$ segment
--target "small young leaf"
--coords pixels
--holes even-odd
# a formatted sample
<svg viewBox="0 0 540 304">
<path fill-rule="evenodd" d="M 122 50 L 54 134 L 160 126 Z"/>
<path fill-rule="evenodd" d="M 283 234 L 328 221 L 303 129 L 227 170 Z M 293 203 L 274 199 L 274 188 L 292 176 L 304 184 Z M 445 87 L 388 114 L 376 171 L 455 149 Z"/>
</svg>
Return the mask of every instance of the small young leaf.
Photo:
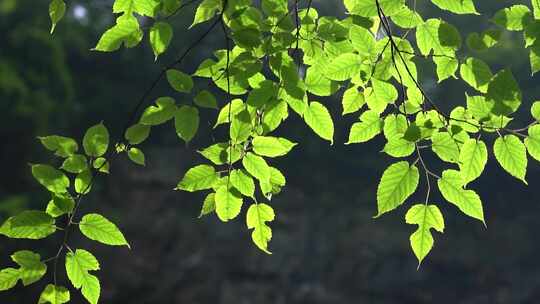
<svg viewBox="0 0 540 304">
<path fill-rule="evenodd" d="M 365 101 L 364 94 L 360 92 L 359 92 L 357 87 L 351 87 L 345 91 L 342 98 L 342 102 L 343 110 L 342 115 L 344 115 L 358 111 L 366 102 Z"/>
<path fill-rule="evenodd" d="M 149 37 L 153 52 L 156 60 L 157 60 L 158 56 L 165 52 L 173 36 L 173 32 L 172 28 L 168 23 L 164 22 L 156 22 L 150 30 Z"/>
<path fill-rule="evenodd" d="M 129 249 L 130 246 L 122 233 L 115 224 L 110 221 L 101 215 L 97 214 L 86 214 L 82 219 L 79 224 L 79 228 L 82 234 L 90 239 L 107 245 L 118 246 L 126 245 Z"/>
<path fill-rule="evenodd" d="M 56 25 L 63 17 L 65 13 L 66 9 L 66 5 L 64 1 L 62 0 L 53 0 L 50 2 L 49 9 L 49 14 L 51 21 L 51 28 L 50 32 L 51 34 L 54 32 Z"/>
<path fill-rule="evenodd" d="M 199 5 L 196 11 L 193 22 L 190 28 L 200 23 L 206 22 L 214 17 L 222 8 L 222 2 L 219 0 L 203 0 Z"/>
<path fill-rule="evenodd" d="M 210 214 L 210 213 L 215 211 L 215 193 L 211 193 L 207 195 L 203 203 L 203 204 L 199 218 L 203 217 L 202 216 Z"/>
<path fill-rule="evenodd" d="M 145 166 L 145 156 L 143 152 L 139 149 L 134 147 L 131 147 L 128 152 L 128 156 L 130 160 L 131 160 L 135 163 L 142 166 Z"/>
</svg>

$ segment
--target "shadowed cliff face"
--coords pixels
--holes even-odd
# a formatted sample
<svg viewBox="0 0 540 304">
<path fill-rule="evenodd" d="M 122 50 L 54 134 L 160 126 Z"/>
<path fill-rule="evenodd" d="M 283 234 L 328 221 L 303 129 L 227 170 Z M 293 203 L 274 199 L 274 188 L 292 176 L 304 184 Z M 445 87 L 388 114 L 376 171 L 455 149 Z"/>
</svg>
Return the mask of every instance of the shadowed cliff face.
<svg viewBox="0 0 540 304">
<path fill-rule="evenodd" d="M 351 115 L 336 122 L 336 144 L 332 147 L 315 136 L 292 112 L 288 128 L 280 128 L 277 133 L 300 143 L 290 155 L 273 163 L 285 173 L 288 182 L 282 193 L 270 201 L 278 216 L 272 224 L 274 235 L 270 245 L 272 255 L 263 254 L 253 246 L 244 218 L 247 202 L 241 216 L 229 223 L 222 223 L 213 215 L 197 220 L 204 195 L 171 191 L 187 169 L 202 161 L 195 151 L 217 140 L 209 134 L 209 123 L 189 148 L 183 148 L 171 130 L 158 129 L 144 149 L 147 155 L 147 168 L 131 166 L 126 159 L 115 160 L 111 176 L 100 180 L 91 196 L 81 206 L 81 214 L 98 211 L 117 223 L 132 245 L 132 250 L 102 246 L 81 238 L 73 238 L 73 247 L 89 249 L 101 261 L 102 303 L 258 303 L 365 303 L 398 304 L 436 303 L 451 304 L 536 303 L 540 293 L 540 267 L 537 260 L 540 205 L 540 164 L 530 160 L 527 187 L 505 174 L 491 157 L 485 175 L 471 185 L 482 196 L 488 229 L 478 222 L 464 217 L 436 193 L 431 197 L 445 215 L 446 227 L 444 235 L 435 232 L 436 246 L 419 270 L 409 247 L 409 235 L 416 227 L 404 223 L 405 207 L 375 220 L 376 208 L 375 195 L 378 179 L 392 160 L 379 152 L 384 144 L 381 140 L 365 145 L 343 146 L 350 126 L 358 117 Z M 8 92 L 6 82 L 0 82 L 0 97 L 2 110 L 0 193 L 0 210 L 2 219 L 24 207 L 43 208 L 48 199 L 39 186 L 31 180 L 27 163 L 46 160 L 45 152 L 34 139 L 37 135 L 56 133 L 80 137 L 85 128 L 102 120 L 115 131 L 120 128 L 134 100 L 159 66 L 154 64 L 149 50 L 132 50 L 109 56 L 87 52 L 98 36 L 97 30 L 68 18 L 64 27 L 57 28 L 57 44 L 44 43 L 48 28 L 45 4 L 41 7 L 33 1 L 20 1 L 23 8 L 8 17 L 0 16 L 0 26 L 8 39 L 1 43 L 0 61 L 19 71 L 33 66 L 21 79 L 38 81 Z M 511 43 L 519 38 L 508 35 L 505 47 L 486 57 L 497 68 L 511 64 L 524 90 L 524 109 L 539 96 L 538 77 L 530 79 L 525 55 L 513 51 Z M 34 248 L 45 257 L 54 256 L 60 239 L 53 237 L 43 242 L 0 240 L 0 266 L 10 265 L 9 255 L 16 250 Z M 464 101 L 464 87 L 454 84 L 436 85 L 430 71 L 422 75 L 423 84 L 433 84 L 429 92 L 447 108 Z M 49 273 L 41 282 L 24 289 L 19 286 L 12 291 L 0 293 L 0 303 L 35 303 L 44 285 L 53 279 Z M 452 16 L 450 21 L 464 31 L 484 29 L 490 24 Z M 189 58 L 187 65 L 194 68 L 218 41 L 211 38 L 198 53 Z M 322 101 L 328 106 L 334 118 L 340 117 L 339 92 L 337 98 Z M 42 31 L 39 36 L 18 36 L 26 24 Z M 68 286 L 61 259 L 58 266 L 58 281 Z M 66 73 L 58 83 L 52 84 L 50 70 Z M 193 37 L 177 33 L 177 48 Z M 105 13 L 101 7 L 89 10 L 89 18 Z M 493 11 L 489 1 L 479 3 L 482 10 Z M 73 303 L 84 303 L 77 292 L 72 292 Z M 171 94 L 165 87 L 157 89 L 156 96 Z M 207 112 L 202 121 L 208 121 L 215 113 Z M 434 68 L 419 61 L 427 72 Z M 334 5 L 318 2 L 330 11 Z"/>
</svg>

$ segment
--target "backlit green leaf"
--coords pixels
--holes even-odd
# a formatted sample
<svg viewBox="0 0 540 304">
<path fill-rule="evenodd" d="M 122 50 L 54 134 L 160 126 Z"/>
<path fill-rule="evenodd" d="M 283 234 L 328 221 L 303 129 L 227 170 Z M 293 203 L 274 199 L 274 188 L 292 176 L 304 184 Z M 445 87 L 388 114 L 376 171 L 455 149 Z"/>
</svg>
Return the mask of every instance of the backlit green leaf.
<svg viewBox="0 0 540 304">
<path fill-rule="evenodd" d="M 485 224 L 482 203 L 479 196 L 474 191 L 463 189 L 464 181 L 460 173 L 455 170 L 447 170 L 442 173 L 442 178 L 437 181 L 440 192 L 447 201 L 455 205 L 465 214 L 481 221 Z"/>
<path fill-rule="evenodd" d="M 418 229 L 410 236 L 410 243 L 420 265 L 424 259 L 433 247 L 434 240 L 430 230 L 432 228 L 442 233 L 445 227 L 443 216 L 439 209 L 436 205 L 418 204 L 411 207 L 406 214 L 405 219 L 407 224 L 414 224 L 418 225 Z"/>
<path fill-rule="evenodd" d="M 107 245 L 118 246 L 126 245 L 128 248 L 130 247 L 121 231 L 120 231 L 116 225 L 101 215 L 97 214 L 86 214 L 82 219 L 79 224 L 79 226 L 81 233 L 90 239 Z"/>
<path fill-rule="evenodd" d="M 174 116 L 175 129 L 178 136 L 182 139 L 187 143 L 191 141 L 197 133 L 199 126 L 199 112 L 197 108 L 190 106 L 181 106 L 176 112 Z"/>
<path fill-rule="evenodd" d="M 408 197 L 415 192 L 418 185 L 419 177 L 419 173 L 416 166 L 410 166 L 408 162 L 404 161 L 401 161 L 390 166 L 385 170 L 378 186 L 377 193 L 378 217 L 385 213 L 393 210 L 405 202 Z"/>
<path fill-rule="evenodd" d="M 248 229 L 254 229 L 252 233 L 252 239 L 256 246 L 266 253 L 271 254 L 268 248 L 268 243 L 272 237 L 272 233 L 271 229 L 266 223 L 275 220 L 275 214 L 273 208 L 266 204 L 256 204 L 252 204 L 248 210 L 246 217 L 246 221 Z"/>
<path fill-rule="evenodd" d="M 219 177 L 215 170 L 213 166 L 207 165 L 199 165 L 188 170 L 188 171 L 183 178 L 179 183 L 176 190 L 182 190 L 192 192 L 208 189 L 212 188 L 213 184 L 217 182 Z"/>
<path fill-rule="evenodd" d="M 527 166 L 527 154 L 525 146 L 517 136 L 513 135 L 506 135 L 506 136 L 497 138 L 493 146 L 495 157 L 504 170 L 513 176 L 521 180 L 527 185 L 525 178 Z"/>
<path fill-rule="evenodd" d="M 308 107 L 306 107 L 304 114 L 304 119 L 307 125 L 318 135 L 322 138 L 328 140 L 333 145 L 334 125 L 330 114 L 325 106 L 320 103 L 316 102 L 311 102 Z"/>
</svg>

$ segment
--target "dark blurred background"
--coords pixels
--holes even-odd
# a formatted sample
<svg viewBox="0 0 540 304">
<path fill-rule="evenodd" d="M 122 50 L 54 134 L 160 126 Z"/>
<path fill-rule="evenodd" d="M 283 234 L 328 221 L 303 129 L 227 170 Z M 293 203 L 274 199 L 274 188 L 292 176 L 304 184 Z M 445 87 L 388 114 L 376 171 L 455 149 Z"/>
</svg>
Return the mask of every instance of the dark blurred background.
<svg viewBox="0 0 540 304">
<path fill-rule="evenodd" d="M 435 233 L 435 247 L 420 269 L 409 247 L 409 235 L 416 227 L 404 223 L 405 206 L 375 221 L 377 183 L 384 169 L 394 160 L 379 152 L 384 144 L 381 139 L 362 145 L 344 146 L 350 125 L 357 119 L 354 114 L 341 119 L 340 92 L 336 97 L 321 100 L 329 107 L 336 122 L 336 143 L 333 147 L 320 139 L 292 112 L 288 121 L 276 132 L 300 143 L 289 156 L 271 163 L 284 171 L 288 182 L 282 193 L 271 201 L 278 217 L 272 225 L 274 236 L 270 244 L 273 255 L 266 255 L 253 246 L 243 216 L 223 224 L 213 215 L 197 220 L 204 195 L 171 191 L 188 168 L 203 161 L 195 151 L 218 140 L 209 133 L 216 113 L 206 109 L 200 133 L 188 147 L 179 141 L 170 126 L 155 129 L 150 140 L 142 146 L 147 155 L 147 168 L 137 167 L 121 156 L 112 164 L 110 177 L 100 179 L 89 197 L 83 201 L 81 213 L 96 212 L 104 214 L 118 224 L 132 245 L 132 250 L 106 247 L 79 237 L 71 239 L 72 248 L 88 248 L 101 262 L 102 303 L 402 303 L 537 303 L 540 295 L 540 266 L 538 260 L 540 220 L 540 164 L 531 159 L 528 174 L 529 187 L 506 174 L 491 158 L 485 175 L 471 185 L 483 198 L 488 227 L 461 214 L 435 192 L 432 197 L 445 214 L 446 228 L 444 235 Z M 188 32 L 194 8 L 190 7 L 174 18 L 175 37 L 167 55 L 155 62 L 146 38 L 141 47 L 109 54 L 90 51 L 102 33 L 113 21 L 110 9 L 112 1 L 68 1 L 68 13 L 53 35 L 49 35 L 48 1 L 18 0 L 0 0 L 0 221 L 27 208 L 44 209 L 49 196 L 31 177 L 28 162 L 52 162 L 58 164 L 38 142 L 36 136 L 56 134 L 81 138 L 87 128 L 103 120 L 116 138 L 137 100 L 161 68 L 186 48 L 207 27 L 203 24 Z M 509 66 L 520 82 L 524 95 L 523 107 L 515 121 L 515 126 L 523 126 L 529 122 L 528 108 L 535 99 L 540 99 L 540 76 L 531 78 L 528 59 L 520 34 L 505 33 L 499 45 L 485 53 L 469 53 L 465 47 L 459 56 L 474 55 L 486 60 L 494 71 Z M 425 16 L 442 17 L 456 25 L 463 35 L 492 28 L 489 18 L 499 9 L 520 1 L 476 1 L 482 16 L 455 16 L 441 13 L 425 0 L 417 4 Z M 438 85 L 431 64 L 418 59 L 423 84 L 437 103 L 447 109 L 464 102 L 467 89 L 461 81 L 450 80 Z M 0 258 L 2 268 L 12 265 L 8 255 L 19 249 L 34 249 L 45 258 L 55 255 L 61 236 L 53 236 L 41 241 L 16 241 L 1 237 Z M 0 303 L 36 303 L 42 288 L 53 279 L 50 271 L 39 283 L 0 293 Z M 189 73 L 216 48 L 224 48 L 220 31 L 211 35 L 180 67 Z M 313 3 L 322 15 L 343 14 L 342 1 L 318 0 Z M 172 95 L 180 101 L 190 96 L 176 95 L 162 83 L 151 96 Z M 59 283 L 70 287 L 60 259 Z M 72 292 L 73 303 L 84 303 L 77 292 Z M 437 168 L 436 158 L 429 156 L 429 161 Z M 415 198 L 422 200 L 423 188 Z"/>
</svg>

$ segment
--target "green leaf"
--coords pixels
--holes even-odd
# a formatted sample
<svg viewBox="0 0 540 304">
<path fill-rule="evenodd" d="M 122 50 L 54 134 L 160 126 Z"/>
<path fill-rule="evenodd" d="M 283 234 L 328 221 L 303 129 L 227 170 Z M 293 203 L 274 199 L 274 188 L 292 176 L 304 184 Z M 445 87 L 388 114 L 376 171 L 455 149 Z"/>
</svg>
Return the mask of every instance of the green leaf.
<svg viewBox="0 0 540 304">
<path fill-rule="evenodd" d="M 416 256 L 420 265 L 424 259 L 433 247 L 434 241 L 430 229 L 434 229 L 439 232 L 443 233 L 445 227 L 443 215 L 436 205 L 418 204 L 411 207 L 406 214 L 405 219 L 407 224 L 418 225 L 418 229 L 410 236 L 410 243 L 414 253 Z"/>
<path fill-rule="evenodd" d="M 42 292 L 38 301 L 38 304 L 62 304 L 70 302 L 70 294 L 69 290 L 62 286 L 56 286 L 52 284 L 48 284 Z"/>
<path fill-rule="evenodd" d="M 139 165 L 144 166 L 145 166 L 145 156 L 143 152 L 139 149 L 135 147 L 131 147 L 128 152 L 128 156 L 130 160 Z"/>
<path fill-rule="evenodd" d="M 165 52 L 173 36 L 173 32 L 172 28 L 168 23 L 164 22 L 156 22 L 150 29 L 149 37 L 151 46 L 156 60 L 157 60 L 158 56 Z"/>
<path fill-rule="evenodd" d="M 193 139 L 197 132 L 199 127 L 199 112 L 197 108 L 190 106 L 181 106 L 176 112 L 174 118 L 175 123 L 175 127 L 177 135 L 187 143 L 189 143 Z"/>
<path fill-rule="evenodd" d="M 328 140 L 333 145 L 334 125 L 330 114 L 325 106 L 317 102 L 311 102 L 308 107 L 306 107 L 304 114 L 304 119 L 307 125 L 318 135 L 322 138 Z"/>
<path fill-rule="evenodd" d="M 11 268 L 7 268 L 0 271 L 0 291 L 4 291 L 12 288 L 16 285 L 19 278 L 19 272 L 17 269 Z"/>
<path fill-rule="evenodd" d="M 203 203 L 203 204 L 199 217 L 200 218 L 205 215 L 207 215 L 215 211 L 215 193 L 211 193 L 207 195 Z"/>
<path fill-rule="evenodd" d="M 49 9 L 49 15 L 52 23 L 50 32 L 51 34 L 54 32 L 56 25 L 63 17 L 65 13 L 66 9 L 66 5 L 64 1 L 62 0 L 53 0 L 50 2 Z"/>
<path fill-rule="evenodd" d="M 70 138 L 56 135 L 41 137 L 38 138 L 46 149 L 55 152 L 55 155 L 61 157 L 67 157 L 73 155 L 78 149 L 78 145 L 76 141 Z"/>
<path fill-rule="evenodd" d="M 422 55 L 429 55 L 431 50 L 433 50 L 435 55 L 442 55 L 454 57 L 454 51 L 458 49 L 461 45 L 461 38 L 456 28 L 438 19 L 430 19 L 417 27 L 416 35 L 418 48 L 419 48 Z"/>
<path fill-rule="evenodd" d="M 222 4 L 221 0 L 203 0 L 199 5 L 196 11 L 193 22 L 190 28 L 196 25 L 207 21 L 213 18 L 216 14 L 222 10 Z"/>
<path fill-rule="evenodd" d="M 498 25 L 503 27 L 511 31 L 519 31 L 523 30 L 525 26 L 532 18 L 531 13 L 528 7 L 524 5 L 514 5 L 508 8 L 505 8 L 497 12 L 493 18 L 492 21 Z"/>
<path fill-rule="evenodd" d="M 455 78 L 455 73 L 459 67 L 459 63 L 457 59 L 453 58 L 445 57 L 436 57 L 433 59 L 435 63 L 437 68 L 436 69 L 437 74 L 439 83 L 448 78 L 451 77 Z"/>
<path fill-rule="evenodd" d="M 241 143 L 247 140 L 250 136 L 252 132 L 253 128 L 251 121 L 251 116 L 247 110 L 243 110 L 237 114 L 232 117 L 232 121 L 229 134 L 231 139 L 234 144 Z"/>
<path fill-rule="evenodd" d="M 365 101 L 364 94 L 358 91 L 358 87 L 354 86 L 346 90 L 343 95 L 342 100 L 343 111 L 342 114 L 343 115 L 356 112 L 361 109 L 362 106 L 366 103 Z"/>
<path fill-rule="evenodd" d="M 465 185 L 479 177 L 482 173 L 484 169 L 487 162 L 488 155 L 487 148 L 484 142 L 480 140 L 474 139 L 469 139 L 463 144 L 459 158 L 459 164 L 461 176 L 464 184 Z"/>
<path fill-rule="evenodd" d="M 76 193 L 82 194 L 86 194 L 90 192 L 92 184 L 92 178 L 93 180 L 92 172 L 89 170 L 85 170 L 77 175 L 75 179 L 74 185 Z"/>
<path fill-rule="evenodd" d="M 81 249 L 76 249 L 76 252 L 67 252 L 66 257 L 65 266 L 67 275 L 74 287 L 78 289 L 82 288 L 82 295 L 92 304 L 97 304 L 100 296 L 100 284 L 98 278 L 88 272 L 90 271 L 96 271 L 100 269 L 99 263 L 95 257 L 88 251 Z"/>
<path fill-rule="evenodd" d="M 238 169 L 231 171 L 230 176 L 230 182 L 234 188 L 236 188 L 242 195 L 250 197 L 254 197 L 255 185 L 251 176 L 247 174 L 244 170 Z"/>
<path fill-rule="evenodd" d="M 108 161 L 104 158 L 102 157 L 98 157 L 100 158 L 95 159 L 93 163 L 93 168 L 99 171 L 99 172 L 108 174 L 110 165 Z"/>
<path fill-rule="evenodd" d="M 226 185 L 219 188 L 216 193 L 215 198 L 215 210 L 218 217 L 221 221 L 226 222 L 233 219 L 237 217 L 240 212 L 243 203 L 241 194 L 233 188 L 227 187 Z"/>
<path fill-rule="evenodd" d="M 208 91 L 204 90 L 202 91 L 201 91 L 195 96 L 194 101 L 197 106 L 204 108 L 217 109 L 217 102 L 215 96 L 211 93 Z"/>
<path fill-rule="evenodd" d="M 383 122 L 378 113 L 375 111 L 370 110 L 363 113 L 360 118 L 361 122 L 358 122 L 352 125 L 349 136 L 349 141 L 345 144 L 359 143 L 366 142 L 372 139 L 382 131 L 383 126 Z"/>
<path fill-rule="evenodd" d="M 410 29 L 416 27 L 424 22 L 422 18 L 419 13 L 410 9 L 406 6 L 404 6 L 399 12 L 392 16 L 392 21 L 398 26 L 402 28 Z"/>
<path fill-rule="evenodd" d="M 533 75 L 538 72 L 540 71 L 540 42 L 537 42 L 536 44 L 531 47 L 529 53 L 529 57 L 531 69 L 531 75 Z"/>
<path fill-rule="evenodd" d="M 509 70 L 505 69 L 496 74 L 489 83 L 486 97 L 486 101 L 494 103 L 493 113 L 497 115 L 507 115 L 516 111 L 521 104 L 522 94 L 517 82 Z"/>
<path fill-rule="evenodd" d="M 42 185 L 46 188 L 51 192 L 60 194 L 67 192 L 70 182 L 66 175 L 60 171 L 48 165 L 40 164 L 35 164 L 37 165 L 32 165 L 31 169 L 33 177 Z"/>
<path fill-rule="evenodd" d="M 24 239 L 42 239 L 52 234 L 56 231 L 55 222 L 54 218 L 44 212 L 40 211 L 27 210 L 9 218 L 0 227 L 0 234 L 11 238 Z"/>
<path fill-rule="evenodd" d="M 199 165 L 190 169 L 189 169 L 181 181 L 180 181 L 175 190 L 182 190 L 190 192 L 193 192 L 212 188 L 213 184 L 217 182 L 219 177 L 218 173 L 216 173 L 214 167 L 207 165 Z"/>
<path fill-rule="evenodd" d="M 497 29 L 490 29 L 480 34 L 478 33 L 472 33 L 468 35 L 466 42 L 467 45 L 471 50 L 481 52 L 479 51 L 484 51 L 496 45 L 499 41 L 501 37 L 501 30 Z"/>
<path fill-rule="evenodd" d="M 382 113 L 386 109 L 387 105 L 395 102 L 398 97 L 398 93 L 395 87 L 391 84 L 387 82 L 382 81 L 375 79 L 371 80 L 372 85 L 372 89 L 370 94 L 366 94 L 366 101 L 370 109 L 378 113 Z"/>
<path fill-rule="evenodd" d="M 447 170 L 442 173 L 442 178 L 437 181 L 439 190 L 444 198 L 449 202 L 455 205 L 465 214 L 481 221 L 485 224 L 482 203 L 479 196 L 474 191 L 463 189 L 464 181 L 460 173 L 455 170 Z"/>
<path fill-rule="evenodd" d="M 493 147 L 495 156 L 500 165 L 511 175 L 521 180 L 527 185 L 525 178 L 527 166 L 527 154 L 525 146 L 517 136 L 513 135 L 506 135 L 506 136 L 497 138 Z"/>
<path fill-rule="evenodd" d="M 493 75 L 488 65 L 482 60 L 470 57 L 463 63 L 460 68 L 460 72 L 461 78 L 471 86 L 480 92 L 485 93 L 487 92 L 490 81 Z"/>
<path fill-rule="evenodd" d="M 312 66 L 312 67 L 307 68 L 306 73 L 305 81 L 306 89 L 311 93 L 318 96 L 330 96 L 334 94 L 339 88 L 339 86 L 337 82 L 329 79 L 325 77 L 325 76 L 322 72 L 319 67 Z"/>
<path fill-rule="evenodd" d="M 85 151 L 88 156 L 97 157 L 103 156 L 106 152 L 108 148 L 109 142 L 109 133 L 106 127 L 101 123 L 96 125 L 89 128 L 86 132 L 83 138 L 83 146 Z"/>
<path fill-rule="evenodd" d="M 377 6 L 376 1 L 372 0 L 354 0 L 349 2 L 354 5 L 348 5 L 349 10 L 351 14 L 358 15 L 365 17 L 371 17 L 378 16 L 378 10 Z M 379 0 L 379 2 L 381 9 L 385 14 L 387 16 L 391 16 L 399 12 L 404 6 L 405 0 Z"/>
<path fill-rule="evenodd" d="M 292 142 L 284 138 L 274 137 L 258 136 L 253 139 L 252 143 L 254 152 L 262 156 L 273 157 L 277 157 L 285 155 L 297 144 Z"/>
<path fill-rule="evenodd" d="M 68 194 L 53 194 L 51 199 L 48 204 L 46 208 L 46 213 L 55 218 L 68 213 L 71 213 L 75 205 L 75 202 L 72 197 Z"/>
<path fill-rule="evenodd" d="M 252 233 L 252 239 L 255 245 L 260 249 L 266 253 L 271 254 L 268 250 L 268 243 L 272 237 L 272 233 L 271 229 L 266 223 L 275 220 L 275 214 L 273 208 L 266 204 L 261 204 L 255 203 L 250 206 L 246 215 L 246 221 L 248 229 L 254 229 Z"/>
<path fill-rule="evenodd" d="M 538 161 L 540 161 L 540 125 L 536 125 L 531 127 L 528 129 L 528 136 L 525 140 L 524 142 L 527 149 L 527 150 L 532 157 Z"/>
<path fill-rule="evenodd" d="M 376 217 L 378 217 L 385 213 L 393 210 L 405 202 L 408 197 L 415 192 L 418 185 L 419 177 L 419 173 L 416 166 L 410 166 L 408 162 L 403 161 L 390 165 L 384 172 L 377 189 L 377 197 L 378 213 Z"/>
<path fill-rule="evenodd" d="M 375 38 L 373 34 L 367 29 L 363 27 L 353 24 L 350 28 L 349 33 L 349 37 L 355 50 L 359 52 L 360 55 L 367 56 L 372 56 L 376 52 L 375 47 L 376 47 L 375 42 Z"/>
<path fill-rule="evenodd" d="M 134 12 L 144 16 L 154 17 L 158 7 L 160 3 L 158 0 L 115 0 L 113 7 L 113 13 L 120 13 L 131 14 Z"/>
<path fill-rule="evenodd" d="M 132 145 L 136 145 L 141 143 L 145 141 L 148 137 L 150 133 L 151 127 L 147 125 L 139 124 L 135 124 L 127 129 L 124 136 L 127 141 Z"/>
<path fill-rule="evenodd" d="M 357 74 L 361 71 L 362 63 L 362 59 L 359 55 L 351 53 L 346 53 L 338 56 L 334 58 L 329 64 L 325 65 L 323 75 L 331 80 L 340 81 L 344 81 L 351 78 Z"/>
<path fill-rule="evenodd" d="M 459 159 L 460 151 L 459 146 L 458 139 L 454 138 L 450 133 L 446 132 L 438 132 L 433 134 L 431 138 L 432 142 L 432 149 L 435 154 L 442 160 L 446 162 L 457 163 Z"/>
<path fill-rule="evenodd" d="M 415 145 L 414 143 L 404 139 L 400 138 L 393 138 L 388 141 L 385 145 L 383 149 L 384 152 L 393 157 L 399 158 L 400 157 L 405 157 L 411 155 L 415 150 Z"/>
<path fill-rule="evenodd" d="M 270 180 L 270 168 L 266 162 L 263 158 L 254 154 L 248 151 L 242 160 L 243 167 L 247 170 L 247 172 L 256 178 L 261 181 L 266 182 Z"/>
<path fill-rule="evenodd" d="M 229 115 L 231 119 L 231 121 L 233 116 L 239 113 L 246 108 L 245 107 L 245 106 L 241 99 L 235 99 L 231 101 L 231 102 L 227 104 L 221 109 L 216 122 L 214 126 L 214 128 L 221 124 L 229 123 Z M 230 111 L 230 116 L 229 114 Z"/>
<path fill-rule="evenodd" d="M 64 170 L 71 173 L 79 173 L 87 169 L 88 165 L 86 157 L 83 155 L 77 154 L 75 154 L 65 159 L 61 167 Z"/>
<path fill-rule="evenodd" d="M 178 70 L 171 69 L 166 72 L 167 79 L 172 88 L 179 92 L 188 93 L 193 89 L 193 81 L 190 75 L 184 73 Z"/>
<path fill-rule="evenodd" d="M 241 152 L 239 148 L 234 146 L 230 147 L 229 143 L 218 143 L 208 147 L 201 151 L 198 152 L 212 162 L 217 165 L 221 165 L 229 163 L 233 164 L 241 158 Z M 229 158 L 229 152 L 232 155 Z"/>
<path fill-rule="evenodd" d="M 144 125 L 151 126 L 159 125 L 164 123 L 168 121 L 173 118 L 177 110 L 174 99 L 169 97 L 160 97 L 155 101 L 156 106 L 151 106 L 147 107 L 141 116 L 140 123 Z"/>
<path fill-rule="evenodd" d="M 130 246 L 122 233 L 115 224 L 110 221 L 101 215 L 97 214 L 86 214 L 82 219 L 79 224 L 79 226 L 81 233 L 90 239 L 107 245 L 117 246 L 121 246 L 126 245 L 129 249 Z"/>
<path fill-rule="evenodd" d="M 26 250 L 18 251 L 11 255 L 11 259 L 21 267 L 18 270 L 19 278 L 22 282 L 25 287 L 40 280 L 44 276 L 47 271 L 47 266 L 41 261 L 41 257 L 39 254 Z"/>
<path fill-rule="evenodd" d="M 535 19 L 540 20 L 540 0 L 531 0 L 534 13 L 534 15 Z"/>
<path fill-rule="evenodd" d="M 107 30 L 102 36 L 93 50 L 108 52 L 116 51 L 124 44 L 125 47 L 130 48 L 135 46 L 142 40 L 143 34 L 142 30 L 140 28 L 138 20 L 134 16 L 129 14 L 130 15 L 121 15 L 116 21 L 116 25 Z"/>
<path fill-rule="evenodd" d="M 460 0 L 456 1 L 452 0 L 431 0 L 433 4 L 444 10 L 452 12 L 456 14 L 475 14 L 479 15 L 475 7 L 473 0 Z"/>
<path fill-rule="evenodd" d="M 405 116 L 401 114 L 396 115 L 394 114 L 389 114 L 384 120 L 384 126 L 383 130 L 385 137 L 389 140 L 397 138 L 403 138 L 408 126 L 407 120 Z"/>
</svg>

